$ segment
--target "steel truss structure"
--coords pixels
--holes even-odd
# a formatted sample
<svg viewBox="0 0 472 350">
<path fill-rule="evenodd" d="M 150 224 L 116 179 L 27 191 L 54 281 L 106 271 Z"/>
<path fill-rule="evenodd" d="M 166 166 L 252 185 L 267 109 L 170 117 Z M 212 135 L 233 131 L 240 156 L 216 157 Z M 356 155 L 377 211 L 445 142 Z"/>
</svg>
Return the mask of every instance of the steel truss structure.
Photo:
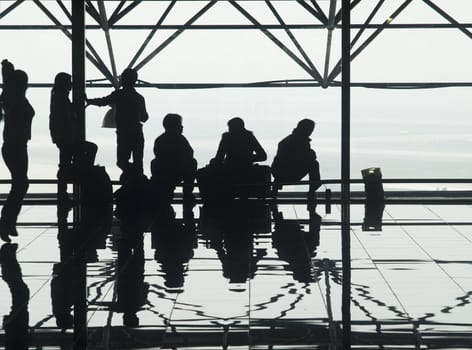
<svg viewBox="0 0 472 350">
<path fill-rule="evenodd" d="M 140 81 L 140 87 L 152 87 L 172 89 L 235 87 L 341 87 L 341 197 L 342 271 L 342 337 L 344 350 L 351 347 L 351 319 L 350 310 L 351 300 L 350 205 L 352 201 L 350 171 L 350 87 L 356 87 L 416 89 L 421 88 L 456 87 L 472 87 L 472 82 L 351 82 L 350 66 L 373 42 L 378 40 L 383 31 L 393 29 L 424 29 L 447 28 L 456 29 L 472 39 L 472 24 L 460 22 L 438 5 L 438 0 L 398 0 L 396 8 L 384 19 L 379 21 L 376 15 L 391 1 L 373 0 L 370 12 L 362 23 L 351 23 L 351 16 L 366 0 L 207 0 L 123 0 L 115 1 L 93 0 L 53 1 L 29 0 L 4 1 L 0 10 L 0 30 L 53 30 L 62 32 L 72 43 L 73 106 L 80 120 L 85 121 L 85 87 L 118 87 L 119 71 L 116 61 L 117 54 L 114 48 L 110 32 L 123 30 L 146 31 L 147 36 L 126 66 L 140 70 L 151 62 L 185 32 L 193 30 L 251 30 L 260 32 L 305 72 L 307 78 L 299 80 L 284 80 L 243 83 L 174 83 L 168 84 Z M 74 306 L 74 349 L 87 349 L 86 267 L 84 254 L 76 247 L 76 254 L 83 263 L 78 268 L 81 277 Z M 323 64 L 317 66 L 295 34 L 295 30 L 326 31 L 326 43 Z M 196 24 L 217 3 L 226 3 L 250 24 Z M 399 17 L 411 4 L 422 3 L 433 12 L 444 19 L 446 23 L 426 23 L 394 24 Z M 2 21 L 27 3 L 35 5 L 51 24 L 6 24 Z M 165 10 L 157 14 L 156 23 L 123 23 L 125 19 L 142 6 L 154 3 L 166 3 Z M 187 2 L 192 2 L 200 8 L 182 23 L 169 25 L 166 20 L 178 5 Z M 309 23 L 292 23 L 278 6 L 282 2 L 291 3 L 310 15 Z M 103 33 L 106 43 L 107 57 L 102 57 L 96 48 L 86 37 L 86 31 L 98 31 Z M 267 7 L 276 22 L 266 23 L 248 9 L 248 3 L 259 3 Z M 333 58 L 333 34 L 338 28 L 342 31 L 341 58 Z M 100 72 L 101 78 L 85 82 L 85 59 Z M 157 32 L 169 35 L 146 55 L 145 54 Z M 284 32 L 291 44 L 287 45 L 274 31 Z M 31 83 L 31 87 L 51 87 L 50 82 Z M 85 126 L 83 122 L 81 136 L 85 139 Z M 78 222 L 78 210 L 73 221 Z M 85 12 L 89 21 L 86 25 Z"/>
<path fill-rule="evenodd" d="M 92 42 L 86 40 L 86 58 L 100 73 L 103 77 L 87 82 L 89 86 L 104 87 L 117 86 L 119 72 L 116 62 L 116 53 L 110 33 L 126 30 L 146 32 L 147 36 L 136 51 L 127 66 L 139 70 L 149 64 L 170 45 L 184 33 L 190 31 L 229 31 L 251 30 L 260 32 L 286 55 L 307 75 L 306 79 L 267 81 L 244 83 L 218 82 L 214 83 L 162 83 L 141 81 L 141 86 L 174 89 L 233 87 L 340 87 L 341 58 L 333 57 L 333 33 L 341 27 L 342 13 L 341 0 L 209 0 L 205 1 L 175 0 L 85 0 L 85 6 L 87 17 L 86 32 L 103 32 L 107 49 L 107 57 L 102 57 Z M 350 62 L 354 61 L 361 54 L 375 41 L 380 40 L 383 31 L 393 29 L 423 29 L 454 28 L 472 39 L 472 23 L 462 23 L 437 4 L 438 0 L 419 0 L 431 11 L 445 20 L 445 23 L 395 23 L 405 10 L 413 4 L 413 0 L 398 1 L 398 5 L 387 18 L 380 20 L 378 15 L 388 2 L 384 0 L 371 1 L 372 8 L 362 23 L 351 23 L 350 27 L 353 37 L 350 43 Z M 65 0 L 46 1 L 38 0 L 30 0 L 51 24 L 5 24 L 1 21 L 21 8 L 28 1 L 22 0 L 9 1 L 7 6 L 0 10 L 0 30 L 24 30 L 35 31 L 53 30 L 60 31 L 72 41 L 72 24 L 71 3 Z M 472 82 L 455 82 L 351 82 L 351 87 L 388 88 L 411 88 L 468 87 L 472 86 Z M 320 48 L 324 53 L 323 63 L 317 66 L 305 47 L 297 38 L 294 30 L 315 31 L 324 31 L 326 35 L 326 47 Z M 199 20 L 205 16 L 218 3 L 228 3 L 237 14 L 242 16 L 250 24 L 198 24 Z M 153 6 L 158 3 L 165 4 L 164 10 L 156 9 L 156 23 L 141 23 L 131 24 L 125 20 L 142 6 Z M 167 24 L 167 20 L 178 7 L 190 2 L 198 3 L 199 9 L 180 24 Z M 295 23 L 287 18 L 287 14 L 280 10 L 279 3 L 291 3 L 308 14 L 312 20 L 307 23 Z M 271 14 L 273 19 L 269 24 L 266 20 L 261 20 L 249 9 L 248 3 L 261 3 Z M 167 38 L 145 55 L 157 33 Z M 364 0 L 351 0 L 349 5 L 352 17 Z M 49 81 L 31 84 L 32 87 L 50 87 Z M 290 46 L 281 40 L 279 33 L 284 33 L 290 40 Z"/>
</svg>

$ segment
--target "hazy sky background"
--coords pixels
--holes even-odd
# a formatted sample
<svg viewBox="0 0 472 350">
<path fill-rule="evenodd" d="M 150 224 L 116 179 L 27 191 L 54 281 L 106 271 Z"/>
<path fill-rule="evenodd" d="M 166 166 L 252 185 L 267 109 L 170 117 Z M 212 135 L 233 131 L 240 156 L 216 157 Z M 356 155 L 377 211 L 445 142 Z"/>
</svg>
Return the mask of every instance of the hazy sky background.
<svg viewBox="0 0 472 350">
<path fill-rule="evenodd" d="M 352 88 L 352 177 L 360 178 L 360 169 L 371 166 L 380 166 L 385 177 L 469 177 L 472 173 L 472 88 L 454 88 L 423 90 L 388 90 Z M 161 121 L 167 112 L 180 113 L 184 119 L 184 132 L 194 147 L 199 166 L 204 166 L 214 154 L 221 134 L 226 130 L 226 121 L 236 115 L 246 120 L 247 128 L 254 131 L 272 160 L 278 141 L 292 130 L 298 120 L 307 116 L 318 122 L 312 143 L 318 154 L 323 178 L 340 178 L 340 146 L 341 92 L 339 88 L 265 88 L 267 89 L 140 90 L 146 99 L 150 117 L 144 128 L 146 137 L 145 164 L 151 161 L 153 140 L 162 132 Z M 140 79 L 155 82 L 251 82 L 284 79 L 309 79 L 308 75 L 259 31 L 194 31 L 185 32 L 140 71 Z M 356 82 L 472 82 L 472 40 L 457 29 L 384 30 L 352 64 L 352 80 Z M 62 71 L 70 72 L 70 41 L 59 31 L 0 31 L 0 57 L 9 59 L 29 74 L 31 82 L 52 82 L 56 73 Z M 30 148 L 30 178 L 54 178 L 57 167 L 57 150 L 50 140 L 48 128 L 49 89 L 37 88 L 28 90 L 28 96 L 36 111 Z M 106 108 L 89 107 L 87 111 L 87 137 L 99 145 L 98 163 L 105 165 L 114 179 L 119 175 L 115 164 L 115 136 L 113 130 L 100 128 Z M 149 32 L 115 30 L 111 33 L 120 73 Z M 323 30 L 293 30 L 320 72 L 323 68 L 327 31 Z M 225 1 L 220 1 L 195 24 L 248 24 L 247 20 Z M 393 23 L 443 23 L 447 22 L 420 0 L 415 0 Z M 0 20 L 0 24 L 52 24 L 31 0 Z M 153 1 L 139 6 L 123 19 L 120 24 L 154 24 L 169 2 Z M 273 3 L 288 23 L 318 23 L 312 16 L 293 1 L 278 1 Z M 472 23 L 472 2 L 468 0 L 435 0 L 434 2 L 459 21 Z M 165 24 L 181 24 L 197 12 L 207 2 L 197 1 L 177 3 Z M 240 3 L 263 24 L 277 23 L 263 2 L 245 1 Z M 362 23 L 378 1 L 364 0 L 352 13 L 353 23 Z M 104 33 L 89 31 L 87 37 L 108 64 Z M 373 22 L 382 23 L 404 1 L 388 0 Z M 145 56 L 173 32 L 160 30 L 141 57 Z M 333 38 L 331 67 L 340 57 L 340 31 L 336 31 Z M 64 23 L 68 22 L 54 1 L 42 1 Z M 87 64 L 87 79 L 102 78 L 92 64 Z M 89 97 L 107 95 L 112 89 L 88 89 Z M 283 31 L 272 31 L 280 40 L 293 48 Z M 117 1 L 107 1 L 107 13 L 112 13 Z M 0 163 L 0 177 L 10 177 L 2 162 Z M 0 0 L 0 11 L 13 2 Z M 329 1 L 320 1 L 321 6 L 328 12 Z M 373 31 L 365 31 L 364 40 Z"/>
</svg>

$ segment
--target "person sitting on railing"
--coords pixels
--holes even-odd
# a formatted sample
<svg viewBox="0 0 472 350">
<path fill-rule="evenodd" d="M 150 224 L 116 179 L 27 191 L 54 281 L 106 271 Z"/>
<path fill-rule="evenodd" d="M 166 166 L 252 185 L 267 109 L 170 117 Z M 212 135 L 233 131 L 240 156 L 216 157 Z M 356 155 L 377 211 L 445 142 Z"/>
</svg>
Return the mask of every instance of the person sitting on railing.
<svg viewBox="0 0 472 350">
<path fill-rule="evenodd" d="M 210 164 L 222 164 L 233 169 L 240 169 L 251 165 L 256 162 L 267 160 L 267 154 L 251 131 L 245 129 L 244 121 L 240 118 L 236 117 L 228 120 L 228 131 L 223 134 L 215 157 L 211 160 Z"/>
<path fill-rule="evenodd" d="M 1 239 L 7 242 L 11 241 L 9 236 L 17 236 L 16 224 L 19 213 L 21 209 L 23 199 L 29 186 L 27 174 L 28 162 L 27 144 L 31 137 L 31 129 L 32 119 L 35 113 L 34 110 L 26 97 L 26 92 L 28 84 L 28 76 L 23 70 L 15 70 L 13 64 L 6 60 L 2 60 L 2 75 L 3 81 L 7 83 L 1 95 L 1 106 L 5 112 L 4 121 L 2 155 L 5 163 L 11 174 L 11 178 L 12 182 L 10 191 L 5 204 L 2 209 L 0 221 L 0 235 Z"/>
<path fill-rule="evenodd" d="M 310 142 L 310 136 L 314 130 L 315 126 L 315 122 L 309 119 L 300 120 L 292 133 L 279 142 L 277 152 L 272 164 L 272 173 L 275 183 L 273 186 L 273 194 L 275 198 L 278 192 L 283 186 L 279 183 L 288 182 L 294 182 L 299 181 L 308 174 L 310 181 L 308 196 L 310 198 L 314 198 L 316 190 L 321 186 L 319 165 L 315 151 L 311 149 Z"/>
<path fill-rule="evenodd" d="M 156 138 L 153 149 L 155 157 L 151 163 L 152 182 L 157 188 L 162 199 L 164 196 L 166 202 L 170 202 L 177 184 L 184 182 L 183 191 L 184 200 L 192 202 L 194 201 L 193 191 L 197 167 L 197 162 L 194 158 L 194 153 L 193 149 L 186 138 L 182 135 L 183 129 L 181 115 L 171 113 L 166 115 L 163 120 L 164 133 Z"/>
<path fill-rule="evenodd" d="M 211 160 L 209 166 L 199 170 L 198 175 L 199 186 L 203 196 L 208 192 L 208 197 L 225 197 L 228 199 L 236 197 L 245 198 L 249 196 L 265 197 L 266 193 L 265 187 L 270 181 L 270 169 L 265 166 L 257 166 L 253 163 L 264 161 L 268 158 L 266 153 L 252 132 L 245 128 L 244 122 L 241 118 L 235 117 L 228 121 L 228 131 L 223 134 L 215 157 Z"/>
</svg>

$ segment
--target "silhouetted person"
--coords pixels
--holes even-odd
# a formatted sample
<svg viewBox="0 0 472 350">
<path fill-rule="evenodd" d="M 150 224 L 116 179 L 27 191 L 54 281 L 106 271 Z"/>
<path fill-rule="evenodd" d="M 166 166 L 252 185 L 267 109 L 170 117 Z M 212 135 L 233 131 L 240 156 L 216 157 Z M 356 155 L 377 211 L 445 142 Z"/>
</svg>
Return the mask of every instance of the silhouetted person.
<svg viewBox="0 0 472 350">
<path fill-rule="evenodd" d="M 228 120 L 228 132 L 223 133 L 216 155 L 211 161 L 212 164 L 223 164 L 233 169 L 243 168 L 251 165 L 256 162 L 267 160 L 267 154 L 251 131 L 245 129 L 244 121 L 240 118 L 236 117 Z"/>
<path fill-rule="evenodd" d="M 292 133 L 279 142 L 277 152 L 272 164 L 272 172 L 275 182 L 292 182 L 299 181 L 308 174 L 310 183 L 308 197 L 313 198 L 317 189 L 321 186 L 319 169 L 319 165 L 315 151 L 311 149 L 310 142 L 310 137 L 315 127 L 315 123 L 309 119 L 300 120 Z M 275 184 L 273 188 L 275 197 L 278 191 L 283 186 Z"/>
<path fill-rule="evenodd" d="M 17 236 L 16 224 L 23 200 L 29 186 L 27 174 L 28 164 L 27 144 L 31 137 L 31 123 L 35 112 L 26 97 L 26 91 L 28 83 L 28 76 L 24 71 L 18 70 L 14 70 L 14 66 L 5 59 L 2 63 L 2 73 L 3 81 L 8 83 L 1 96 L 1 107 L 4 111 L 4 121 L 2 155 L 5 163 L 11 175 L 12 185 L 4 207 L 2 209 L 0 221 L 0 235 L 1 239 L 7 242 L 11 241 L 9 236 Z"/>
<path fill-rule="evenodd" d="M 28 286 L 24 283 L 21 269 L 16 257 L 17 244 L 13 244 L 5 243 L 0 249 L 0 264 L 2 277 L 10 289 L 12 302 L 10 314 L 3 317 L 3 328 L 5 331 L 5 348 L 8 350 L 27 350 L 29 341 L 29 328 L 28 330 L 29 316 L 28 307 L 30 294 Z"/>
<path fill-rule="evenodd" d="M 195 222 L 192 210 L 186 210 L 184 207 L 183 220 L 177 220 L 175 212 L 170 204 L 166 207 L 162 207 L 157 214 L 156 219 L 152 228 L 152 247 L 156 249 L 154 256 L 156 260 L 160 265 L 165 279 L 164 284 L 169 292 L 175 292 L 180 290 L 184 284 L 184 278 L 188 263 L 194 254 L 194 249 L 196 241 L 196 233 Z"/>
<path fill-rule="evenodd" d="M 320 242 L 320 234 L 321 218 L 315 211 L 309 211 L 310 219 L 308 233 L 304 230 L 301 224 L 293 220 L 285 220 L 281 211 L 280 213 L 275 205 L 273 209 L 274 230 L 272 234 L 272 245 L 277 250 L 277 254 L 281 260 L 288 262 L 287 268 L 293 272 L 293 278 L 300 282 L 309 282 L 313 280 L 313 268 L 312 260 L 317 254 L 316 250 Z"/>
<path fill-rule="evenodd" d="M 117 154 L 117 164 L 124 172 L 130 165 L 129 161 L 132 155 L 134 165 L 143 173 L 143 160 L 144 138 L 142 130 L 142 123 L 148 120 L 144 97 L 136 91 L 134 86 L 137 81 L 137 73 L 134 69 L 128 68 L 123 71 L 121 78 L 121 82 L 122 88 L 113 92 L 109 95 L 103 98 L 87 99 L 87 103 L 91 105 L 104 106 L 114 106 L 116 111 Z"/>
<path fill-rule="evenodd" d="M 248 186 L 248 184 L 264 184 L 270 181 L 269 169 L 263 166 L 254 166 L 256 162 L 263 161 L 268 158 L 266 153 L 252 132 L 244 128 L 244 121 L 240 118 L 236 117 L 228 121 L 228 131 L 223 134 L 215 157 L 211 160 L 208 167 L 200 169 L 198 173 L 198 181 L 201 193 L 205 201 L 217 199 L 230 199 L 235 197 L 246 198 L 253 193 L 259 197 L 264 197 L 264 189 L 257 186 Z"/>
<path fill-rule="evenodd" d="M 74 172 L 73 165 L 78 153 L 83 152 L 91 153 L 91 157 L 96 158 L 97 146 L 93 143 L 80 140 L 79 131 L 80 125 L 76 114 L 74 113 L 72 104 L 69 98 L 69 93 L 72 87 L 71 75 L 67 73 L 61 72 L 56 75 L 51 93 L 50 107 L 49 126 L 51 136 L 53 143 L 59 148 L 59 170 L 57 174 L 58 182 L 58 200 L 68 202 L 69 198 L 67 192 L 67 182 L 71 182 Z"/>
<path fill-rule="evenodd" d="M 170 204 L 175 188 L 176 184 L 184 182 L 183 192 L 184 200 L 194 200 L 193 191 L 197 168 L 197 162 L 194 158 L 194 153 L 192 148 L 187 140 L 182 134 L 183 129 L 181 116 L 177 114 L 167 114 L 163 120 L 163 126 L 166 131 L 156 138 L 153 149 L 155 157 L 151 163 L 152 180 L 158 188 L 158 195 L 163 196 Z"/>
</svg>

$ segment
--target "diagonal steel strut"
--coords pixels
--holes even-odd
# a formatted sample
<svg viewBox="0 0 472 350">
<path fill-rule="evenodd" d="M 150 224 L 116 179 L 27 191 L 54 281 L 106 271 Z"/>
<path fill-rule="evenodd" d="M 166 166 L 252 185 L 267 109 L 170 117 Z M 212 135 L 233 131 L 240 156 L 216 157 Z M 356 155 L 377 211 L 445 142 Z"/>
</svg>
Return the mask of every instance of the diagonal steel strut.
<svg viewBox="0 0 472 350">
<path fill-rule="evenodd" d="M 201 10 L 186 22 L 182 28 L 178 30 L 174 33 L 160 45 L 133 68 L 139 70 L 156 56 L 160 52 L 179 36 L 179 35 L 183 33 L 186 27 L 191 25 L 197 20 L 212 7 L 217 3 L 217 0 L 212 0 L 206 4 Z"/>
<path fill-rule="evenodd" d="M 104 0 L 98 0 L 99 13 L 102 27 L 105 34 L 106 42 L 110 61 L 112 70 L 113 78 L 114 87 L 118 87 L 118 79 L 116 65 L 112 43 L 110 33 L 106 11 L 105 7 Z"/>
<path fill-rule="evenodd" d="M 411 4 L 413 0 L 406 0 L 383 22 L 382 26 L 377 29 L 361 44 L 359 48 L 352 53 L 350 57 L 351 62 L 380 34 L 407 6 Z M 341 67 L 342 63 L 340 59 L 333 69 L 328 78 L 328 82 L 331 82 L 336 76 L 340 74 L 342 68 Z"/>
<path fill-rule="evenodd" d="M 157 29 L 161 26 L 163 22 L 170 12 L 172 8 L 173 8 L 177 1 L 178 0 L 172 0 L 164 12 L 159 19 L 154 27 L 150 32 L 128 65 L 128 67 L 132 67 L 135 64 L 139 57 L 145 49 L 154 36 L 157 31 Z"/>
<path fill-rule="evenodd" d="M 285 31 L 291 40 L 312 70 L 316 70 L 315 66 L 314 65 L 309 57 L 306 53 L 302 46 L 301 46 L 296 38 L 293 34 L 290 29 L 286 28 L 286 24 L 278 12 L 273 5 L 270 0 L 265 0 L 265 2 L 279 22 L 284 28 L 285 26 Z"/>
<path fill-rule="evenodd" d="M 4 17 L 9 13 L 12 11 L 22 3 L 25 1 L 23 0 L 18 0 L 12 4 L 0 13 L 0 19 Z"/>
<path fill-rule="evenodd" d="M 316 80 L 320 82 L 323 80 L 320 74 L 316 69 L 317 68 L 312 69 L 308 66 L 297 56 L 278 39 L 271 33 L 266 29 L 262 27 L 260 23 L 243 8 L 234 0 L 229 0 L 230 3 L 242 14 L 248 19 L 260 30 L 273 42 L 278 46 L 302 68 L 311 76 Z"/>
</svg>

